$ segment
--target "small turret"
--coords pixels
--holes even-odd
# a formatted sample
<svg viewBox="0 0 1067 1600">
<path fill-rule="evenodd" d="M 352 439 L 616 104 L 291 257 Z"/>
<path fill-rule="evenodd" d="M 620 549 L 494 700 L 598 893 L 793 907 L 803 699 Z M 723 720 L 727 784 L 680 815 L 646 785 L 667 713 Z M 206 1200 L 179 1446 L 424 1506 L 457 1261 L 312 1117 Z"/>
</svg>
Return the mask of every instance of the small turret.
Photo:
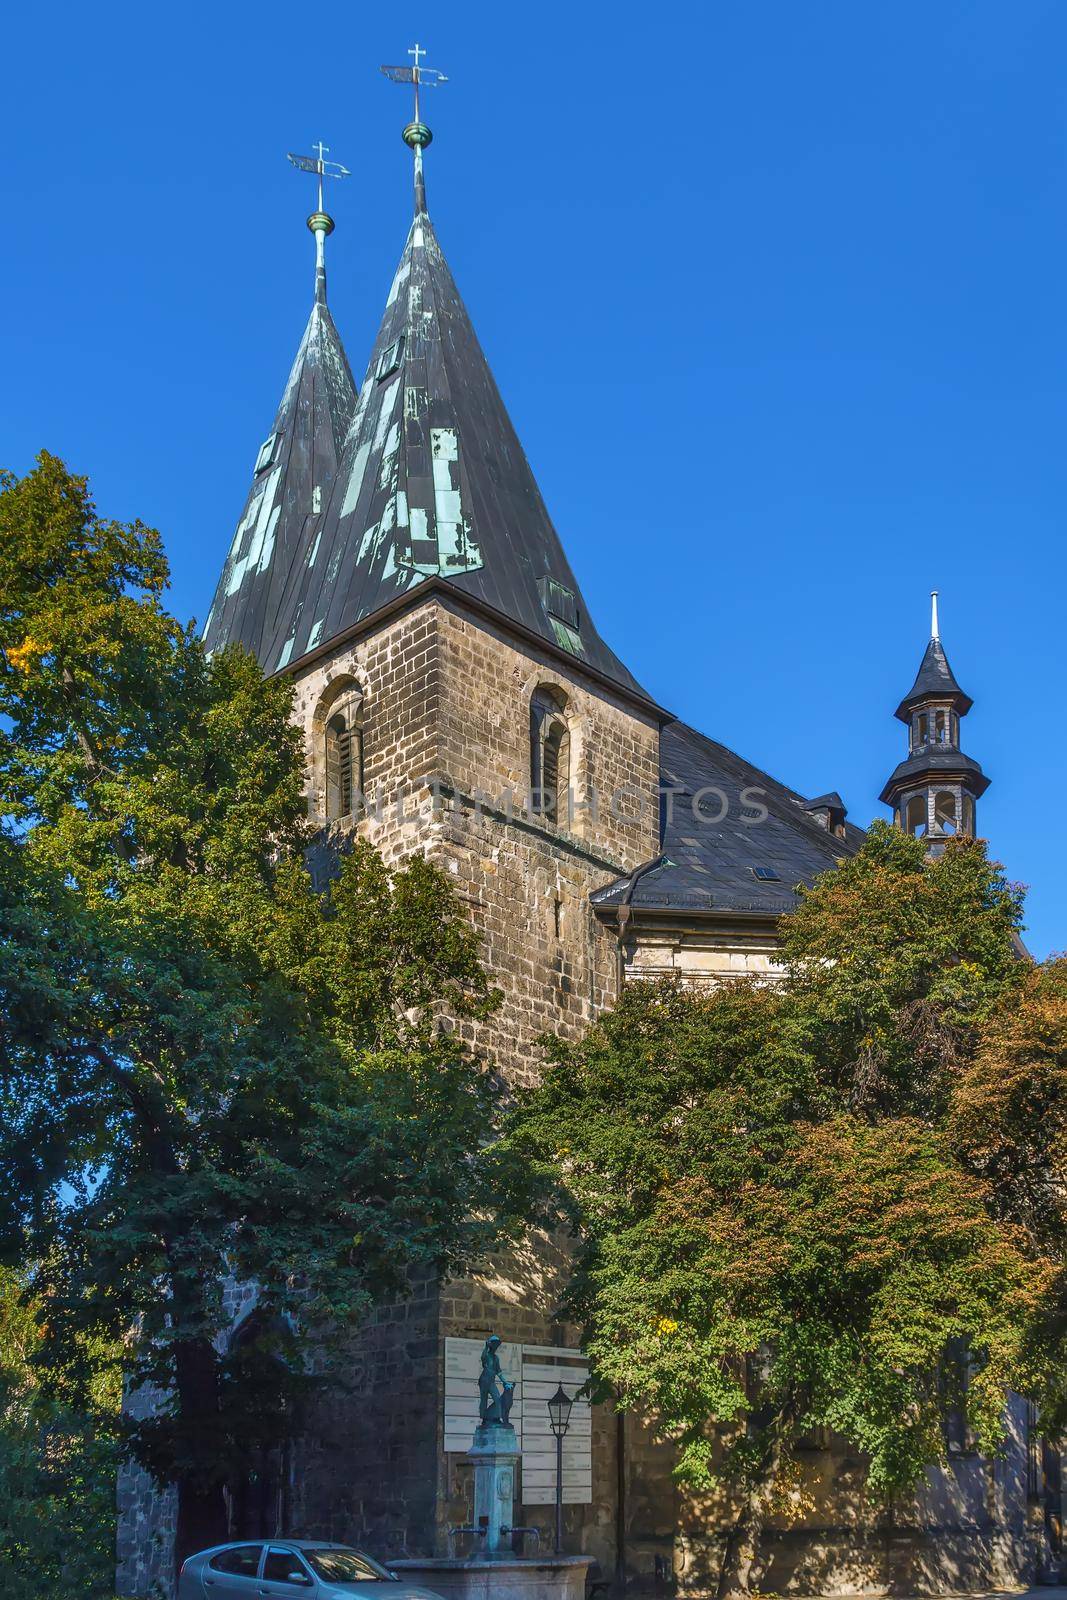
<svg viewBox="0 0 1067 1600">
<path fill-rule="evenodd" d="M 882 801 L 893 808 L 895 823 L 913 835 L 929 838 L 932 850 L 940 849 L 946 837 L 976 834 L 976 802 L 990 785 L 979 764 L 960 750 L 960 720 L 974 704 L 955 679 L 940 639 L 936 590 L 932 592 L 931 635 L 913 685 L 894 713 L 909 729 L 909 755 L 895 769 L 880 795 Z"/>
</svg>

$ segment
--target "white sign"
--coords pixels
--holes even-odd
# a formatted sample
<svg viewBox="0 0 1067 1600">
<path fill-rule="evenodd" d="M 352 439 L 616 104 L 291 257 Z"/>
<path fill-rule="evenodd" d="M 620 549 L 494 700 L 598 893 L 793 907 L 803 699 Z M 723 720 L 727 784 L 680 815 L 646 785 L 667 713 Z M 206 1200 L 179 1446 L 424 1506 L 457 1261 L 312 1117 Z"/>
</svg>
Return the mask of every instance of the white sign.
<svg viewBox="0 0 1067 1600">
<path fill-rule="evenodd" d="M 547 1403 L 560 1383 L 572 1398 L 587 1380 L 590 1369 L 580 1350 L 504 1343 L 498 1352 L 504 1377 L 515 1384 L 511 1419 L 521 1451 L 521 1503 L 527 1505 L 554 1504 L 556 1487 L 556 1441 L 551 1429 Z M 463 1453 L 470 1448 L 478 1417 L 482 1340 L 448 1337 L 445 1341 L 444 1450 Z M 587 1399 L 574 1399 L 569 1428 L 563 1442 L 563 1502 L 585 1504 L 592 1502 L 591 1411 Z"/>
</svg>

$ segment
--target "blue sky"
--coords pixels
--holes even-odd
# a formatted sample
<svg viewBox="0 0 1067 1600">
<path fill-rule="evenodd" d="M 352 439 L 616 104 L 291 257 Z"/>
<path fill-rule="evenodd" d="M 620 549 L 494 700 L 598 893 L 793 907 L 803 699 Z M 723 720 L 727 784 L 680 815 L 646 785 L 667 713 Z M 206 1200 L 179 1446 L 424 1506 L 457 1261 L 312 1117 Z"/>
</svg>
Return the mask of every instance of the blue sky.
<svg viewBox="0 0 1067 1600">
<path fill-rule="evenodd" d="M 309 307 L 313 280 L 307 184 L 284 159 L 321 136 L 354 175 L 331 194 L 330 299 L 356 373 L 361 374 L 410 217 L 409 157 L 399 138 L 408 101 L 376 71 L 419 38 L 451 81 L 426 103 L 436 137 L 427 159 L 429 203 L 439 235 L 600 629 L 661 703 L 809 795 L 838 787 L 858 823 L 882 813 L 876 798 L 905 741 L 891 711 L 911 682 L 928 634 L 928 590 L 942 590 L 942 634 L 957 677 L 976 700 L 964 741 L 993 779 L 979 822 L 1012 877 L 1031 885 L 1028 941 L 1038 955 L 1067 945 L 1062 615 L 1067 464 L 1067 92 L 1067 8 L 1055 0 L 768 1 L 655 8 L 605 4 L 337 6 L 192 2 L 176 11 L 123 4 L 14 9 L 5 18 L 4 205 L 0 221 L 0 462 L 21 473 L 43 445 L 92 477 L 101 510 L 159 526 L 174 564 L 174 609 L 203 618 Z"/>
</svg>

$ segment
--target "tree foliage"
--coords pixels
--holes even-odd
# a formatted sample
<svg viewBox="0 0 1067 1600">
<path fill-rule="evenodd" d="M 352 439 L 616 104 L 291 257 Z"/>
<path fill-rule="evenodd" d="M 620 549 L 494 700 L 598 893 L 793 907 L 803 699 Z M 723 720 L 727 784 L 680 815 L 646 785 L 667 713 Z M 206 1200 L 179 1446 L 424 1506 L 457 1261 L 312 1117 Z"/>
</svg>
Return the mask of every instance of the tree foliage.
<svg viewBox="0 0 1067 1600">
<path fill-rule="evenodd" d="M 287 682 L 264 679 L 252 656 L 232 649 L 210 659 L 161 604 L 168 571 L 154 531 L 99 519 L 83 481 L 46 455 L 33 472 L 0 492 L 0 709 L 6 729 L 0 751 L 0 1098 L 0 1236 L 10 1260 L 34 1260 L 34 1286 L 50 1307 L 39 1358 L 72 1384 L 84 1378 L 85 1335 L 130 1341 L 129 1380 L 163 1397 L 130 1431 L 133 1449 L 159 1477 L 179 1483 L 180 1546 L 196 1547 L 222 1532 L 222 1482 L 242 1469 L 258 1426 L 271 1429 L 307 1388 L 309 1339 L 321 1373 L 331 1346 L 386 1293 L 403 1293 L 413 1272 L 457 1270 L 483 1248 L 498 1166 L 483 1150 L 494 1119 L 494 1082 L 446 1019 L 484 1016 L 496 1005 L 469 923 L 438 870 L 421 859 L 391 872 L 365 844 L 340 859 L 329 890 L 316 893 L 304 862 L 309 839 L 301 751 Z M 251 1367 L 226 1349 L 225 1278 L 253 1283 L 273 1334 L 272 1360 Z"/>
<path fill-rule="evenodd" d="M 1064 1159 L 1065 963 L 1035 970 L 1019 958 L 1020 898 L 977 842 L 960 840 L 929 861 L 922 842 L 876 824 L 858 854 L 806 891 L 785 933 L 784 981 L 771 987 L 741 981 L 707 992 L 634 984 L 579 1044 L 552 1041 L 550 1070 L 516 1113 L 509 1138 L 556 1188 L 579 1234 L 579 1267 L 571 1297 L 600 1383 L 624 1404 L 647 1407 L 678 1437 L 678 1476 L 698 1486 L 719 1478 L 732 1487 L 737 1515 L 722 1562 L 721 1592 L 748 1588 L 761 1525 L 798 1437 L 816 1424 L 830 1427 L 866 1456 L 872 1493 L 909 1489 L 945 1451 L 945 1405 L 958 1404 L 980 1449 L 998 1449 L 1006 1396 L 1013 1387 L 1058 1403 Z"/>
<path fill-rule="evenodd" d="M 106 1600 L 114 1594 L 115 1474 L 118 1455 L 117 1426 L 120 1388 L 116 1353 L 100 1346 L 90 1350 L 95 1377 L 88 1394 L 76 1404 L 42 1388 L 34 1361 L 42 1338 L 37 1312 L 44 1310 L 28 1299 L 25 1275 L 0 1268 L 0 1587 L 6 1600 L 37 1600 L 42 1594 L 76 1594 L 87 1600 Z"/>
</svg>

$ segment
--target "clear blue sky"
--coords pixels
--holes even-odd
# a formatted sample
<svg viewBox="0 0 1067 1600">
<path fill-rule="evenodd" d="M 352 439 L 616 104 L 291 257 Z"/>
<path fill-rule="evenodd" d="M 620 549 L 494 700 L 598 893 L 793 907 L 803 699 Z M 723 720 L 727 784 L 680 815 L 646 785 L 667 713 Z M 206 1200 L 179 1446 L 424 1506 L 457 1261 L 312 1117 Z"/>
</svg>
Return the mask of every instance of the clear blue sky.
<svg viewBox="0 0 1067 1600">
<path fill-rule="evenodd" d="M 102 511 L 157 524 L 174 564 L 174 609 L 203 618 L 308 310 L 313 282 L 307 182 L 284 159 L 321 136 L 354 175 L 330 197 L 339 226 L 329 248 L 331 304 L 359 377 L 410 218 L 409 157 L 400 140 L 407 98 L 376 71 L 419 37 L 452 80 L 426 103 L 437 138 L 427 158 L 430 211 L 599 627 L 661 703 L 809 795 L 838 787 L 858 823 L 881 813 L 876 794 L 904 747 L 891 710 L 910 684 L 927 637 L 929 588 L 942 590 L 942 632 L 956 675 L 976 700 L 964 742 L 994 779 L 979 820 L 1011 876 L 1031 885 L 1028 940 L 1037 954 L 1067 945 L 1063 677 L 1064 524 L 1067 501 L 1067 7 L 1059 0 L 823 0 L 629 7 L 596 3 L 287 6 L 195 2 L 175 10 L 132 5 L 17 7 L 5 17 L 4 204 L 0 225 L 0 461 L 21 473 L 43 445 L 92 477 Z"/>
</svg>

